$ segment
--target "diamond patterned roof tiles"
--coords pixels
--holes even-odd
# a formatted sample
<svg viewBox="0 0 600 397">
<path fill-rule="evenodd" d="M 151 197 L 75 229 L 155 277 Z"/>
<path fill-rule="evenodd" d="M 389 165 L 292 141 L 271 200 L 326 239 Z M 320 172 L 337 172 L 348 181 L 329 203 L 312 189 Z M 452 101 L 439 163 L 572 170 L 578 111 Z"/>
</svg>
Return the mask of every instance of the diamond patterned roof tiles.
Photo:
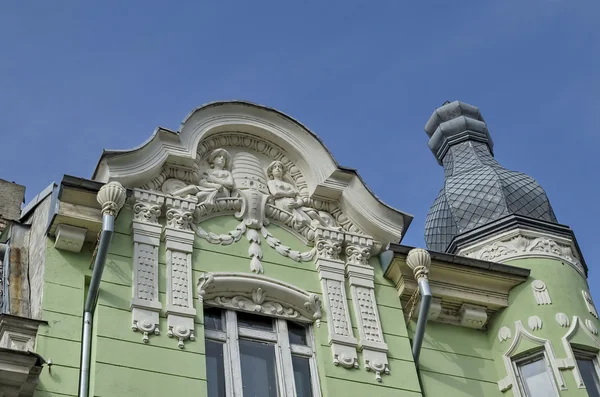
<svg viewBox="0 0 600 397">
<path fill-rule="evenodd" d="M 491 142 L 487 142 L 478 135 L 474 139 L 470 131 L 457 128 L 453 129 L 443 125 L 452 121 L 452 117 L 462 117 L 460 110 L 464 107 L 484 121 L 477 108 L 456 101 L 437 109 L 427 125 L 428 133 L 437 145 L 431 149 L 444 167 L 445 177 L 444 185 L 430 209 L 426 219 L 425 230 L 426 245 L 431 250 L 444 252 L 456 236 L 511 214 L 516 214 L 550 222 L 557 223 L 556 218 L 545 192 L 535 180 L 526 174 L 505 169 L 493 158 Z M 444 107 L 450 107 L 450 111 L 445 111 Z M 487 132 L 487 126 L 482 127 Z"/>
</svg>

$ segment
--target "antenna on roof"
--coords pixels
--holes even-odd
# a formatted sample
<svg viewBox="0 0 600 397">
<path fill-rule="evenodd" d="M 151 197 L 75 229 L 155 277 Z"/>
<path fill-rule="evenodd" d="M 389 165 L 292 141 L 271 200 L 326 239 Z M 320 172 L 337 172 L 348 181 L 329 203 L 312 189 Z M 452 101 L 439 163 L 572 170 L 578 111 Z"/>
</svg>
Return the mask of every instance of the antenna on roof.
<svg viewBox="0 0 600 397">
<path fill-rule="evenodd" d="M 450 101 L 446 100 L 443 104 L 442 106 L 452 103 Z"/>
</svg>

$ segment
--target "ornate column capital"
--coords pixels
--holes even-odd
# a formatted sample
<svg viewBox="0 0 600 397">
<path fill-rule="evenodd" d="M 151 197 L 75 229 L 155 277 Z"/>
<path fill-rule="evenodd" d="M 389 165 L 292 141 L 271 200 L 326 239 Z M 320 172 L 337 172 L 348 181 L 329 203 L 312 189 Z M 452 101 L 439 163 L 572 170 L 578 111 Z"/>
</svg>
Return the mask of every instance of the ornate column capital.
<svg viewBox="0 0 600 397">
<path fill-rule="evenodd" d="M 344 236 L 346 245 L 345 249 L 346 261 L 347 265 L 364 266 L 368 266 L 368 260 L 371 254 L 371 251 L 373 247 L 373 237 L 358 234 L 354 234 L 346 232 Z"/>
<path fill-rule="evenodd" d="M 158 219 L 161 214 L 162 207 L 165 201 L 165 197 L 157 192 L 153 192 L 136 189 L 135 188 L 133 198 L 133 218 L 134 222 L 142 222 L 152 224 L 159 224 Z"/>
<path fill-rule="evenodd" d="M 318 227 L 315 232 L 315 238 L 317 251 L 317 255 L 316 259 L 322 259 L 338 261 L 340 252 L 342 251 L 342 245 L 344 241 L 344 232 L 336 229 L 330 229 Z"/>
<path fill-rule="evenodd" d="M 191 230 L 191 223 L 192 225 L 194 211 L 196 207 L 197 201 L 195 198 L 191 199 L 171 197 L 166 197 L 166 211 L 167 227 L 180 230 Z"/>
</svg>

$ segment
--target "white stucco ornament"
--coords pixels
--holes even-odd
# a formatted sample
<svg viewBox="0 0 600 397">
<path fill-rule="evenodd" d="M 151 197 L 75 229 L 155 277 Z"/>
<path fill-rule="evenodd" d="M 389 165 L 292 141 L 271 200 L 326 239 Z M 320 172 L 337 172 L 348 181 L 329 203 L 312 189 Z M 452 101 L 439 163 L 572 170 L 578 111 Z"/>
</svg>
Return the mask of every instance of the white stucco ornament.
<svg viewBox="0 0 600 397">
<path fill-rule="evenodd" d="M 102 213 L 108 214 L 115 216 L 123 206 L 125 202 L 126 198 L 126 191 L 124 187 L 119 182 L 113 181 L 108 183 L 101 187 L 97 195 L 97 199 L 98 203 L 102 206 Z"/>
<path fill-rule="evenodd" d="M 504 326 L 500 328 L 498 334 L 498 339 L 502 342 L 506 341 L 506 340 L 511 338 L 512 334 L 510 328 Z"/>
<path fill-rule="evenodd" d="M 569 327 L 570 323 L 569 318 L 565 313 L 560 312 L 556 314 L 555 318 L 558 324 L 562 327 Z"/>
<path fill-rule="evenodd" d="M 582 290 L 582 295 L 589 313 L 593 315 L 594 317 L 598 318 L 598 313 L 596 309 L 595 305 L 588 291 L 584 290 Z"/>
<path fill-rule="evenodd" d="M 93 176 L 94 180 L 102 182 L 115 181 L 128 188 L 138 188 L 183 198 L 195 197 L 197 203 L 193 216 L 196 225 L 211 217 L 228 214 L 237 217 L 247 229 L 261 230 L 272 222 L 292 230 L 310 245 L 314 244 L 315 227 L 337 227 L 345 232 L 363 233 L 374 238 L 373 253 L 378 253 L 390 242 L 400 240 L 411 217 L 384 204 L 366 187 L 356 172 L 340 167 L 319 139 L 299 122 L 276 110 L 242 101 L 212 103 L 199 107 L 188 115 L 177 132 L 159 128 L 147 142 L 132 150 L 104 151 Z M 253 246 L 249 255 L 254 271 L 260 271 L 260 254 L 256 245 L 265 250 L 253 234 L 248 244 Z M 228 238 L 217 242 L 219 235 L 211 235 L 210 229 L 197 235 L 219 244 L 236 243 L 242 240 Z M 270 244 L 278 247 L 291 258 L 305 259 L 277 244 Z M 266 239 L 259 233 L 260 240 Z"/>
<path fill-rule="evenodd" d="M 598 335 L 598 330 L 594 322 L 595 321 L 589 320 L 591 319 L 586 319 L 585 321 L 585 325 L 587 329 L 595 335 Z"/>
<path fill-rule="evenodd" d="M 413 270 L 414 276 L 417 281 L 421 278 L 426 278 L 431 264 L 431 258 L 429 253 L 427 250 L 420 248 L 413 248 L 407 255 L 406 262 L 409 267 Z"/>
<path fill-rule="evenodd" d="M 534 331 L 542 329 L 542 325 L 543 325 L 541 318 L 538 316 L 530 316 L 528 319 L 528 325 L 531 330 Z"/>
<path fill-rule="evenodd" d="M 539 280 L 534 280 L 531 285 L 536 302 L 539 305 L 548 305 L 552 303 L 547 287 L 543 281 Z"/>
</svg>

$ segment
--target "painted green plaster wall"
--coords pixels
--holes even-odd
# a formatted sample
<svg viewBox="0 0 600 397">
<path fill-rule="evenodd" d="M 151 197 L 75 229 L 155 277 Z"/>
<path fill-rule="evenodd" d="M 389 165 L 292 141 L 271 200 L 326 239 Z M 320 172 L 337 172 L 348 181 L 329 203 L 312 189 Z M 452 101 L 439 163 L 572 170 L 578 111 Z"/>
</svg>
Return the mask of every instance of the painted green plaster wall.
<svg viewBox="0 0 600 397">
<path fill-rule="evenodd" d="M 184 350 L 178 349 L 176 340 L 167 337 L 167 324 L 165 314 L 161 313 L 160 336 L 151 335 L 149 344 L 142 343 L 142 335 L 131 330 L 131 313 L 129 307 L 132 294 L 132 263 L 133 243 L 131 233 L 132 210 L 124 208 L 117 218 L 113 240 L 107 260 L 94 321 L 93 336 L 93 357 L 90 395 L 100 397 L 127 396 L 206 396 L 206 377 L 202 310 L 196 298 L 196 342 L 187 341 Z M 51 371 L 43 370 L 36 396 L 77 396 L 81 332 L 81 320 L 86 284 L 89 280 L 92 246 L 87 246 L 78 254 L 55 250 L 49 239 L 47 249 L 44 295 L 42 306 L 43 318 L 50 323 L 39 331 L 36 350 L 47 359 L 51 358 L 54 362 Z M 421 396 L 420 386 L 412 358 L 410 343 L 399 300 L 393 284 L 384 278 L 376 258 L 372 258 L 375 271 L 375 290 L 385 340 L 389 348 L 389 364 L 391 375 L 383 375 L 383 383 L 377 383 L 374 374 L 362 370 L 362 355 L 360 355 L 361 370 L 347 370 L 333 365 L 331 350 L 327 342 L 327 313 L 320 328 L 314 328 L 317 347 L 317 359 L 323 397 L 342 395 L 347 397 L 371 395 L 381 397 Z M 196 237 L 193 255 L 193 280 L 197 280 L 202 272 L 217 271 L 250 272 L 250 259 L 247 252 L 249 244 L 245 238 L 230 246 L 213 245 Z M 266 276 L 287 282 L 314 293 L 321 294 L 320 282 L 313 262 L 299 263 L 280 255 L 263 243 L 263 267 Z M 238 222 L 230 216 L 211 219 L 201 224 L 205 229 L 218 234 L 233 230 Z M 269 229 L 274 236 L 293 249 L 304 251 L 309 249 L 292 234 L 272 224 Z M 159 290 L 161 303 L 166 301 L 166 277 L 165 248 L 161 245 L 159 259 Z"/>
<path fill-rule="evenodd" d="M 509 307 L 496 314 L 489 323 L 489 330 L 488 337 L 499 379 L 504 378 L 507 374 L 502 357 L 512 343 L 513 338 L 501 343 L 498 337 L 498 330 L 503 326 L 510 328 L 514 338 L 515 334 L 514 322 L 520 320 L 530 333 L 536 336 L 550 340 L 555 354 L 557 358 L 566 358 L 566 352 L 560 339 L 567 333 L 568 329 L 560 326 L 555 319 L 556 313 L 561 312 L 568 316 L 571 323 L 573 316 L 579 316 L 582 320 L 589 319 L 599 328 L 598 320 L 588 312 L 581 291 L 585 290 L 589 292 L 587 281 L 570 265 L 559 260 L 547 258 L 529 258 L 507 261 L 509 265 L 531 269 L 531 274 L 528 280 L 511 291 L 509 298 Z M 552 301 L 551 305 L 537 305 L 531 286 L 532 282 L 537 279 L 541 280 L 546 284 Z M 578 389 L 571 370 L 561 371 L 568 390 L 559 391 L 561 396 L 587 396 L 586 389 Z M 542 330 L 531 331 L 528 326 L 528 317 L 537 315 L 542 321 Z M 600 346 L 595 345 L 583 332 L 579 331 L 576 340 L 581 344 L 597 350 Z M 538 347 L 532 344 L 523 343 L 518 349 L 521 354 Z M 512 397 L 514 393 L 510 390 L 505 393 L 505 397 Z"/>
<path fill-rule="evenodd" d="M 496 384 L 498 377 L 486 332 L 452 325 L 433 322 L 428 322 L 420 356 L 419 369 L 424 396 L 429 397 L 443 396 L 486 397 L 503 396 Z M 416 326 L 416 322 L 412 320 L 409 327 L 411 338 L 413 337 Z"/>
</svg>

